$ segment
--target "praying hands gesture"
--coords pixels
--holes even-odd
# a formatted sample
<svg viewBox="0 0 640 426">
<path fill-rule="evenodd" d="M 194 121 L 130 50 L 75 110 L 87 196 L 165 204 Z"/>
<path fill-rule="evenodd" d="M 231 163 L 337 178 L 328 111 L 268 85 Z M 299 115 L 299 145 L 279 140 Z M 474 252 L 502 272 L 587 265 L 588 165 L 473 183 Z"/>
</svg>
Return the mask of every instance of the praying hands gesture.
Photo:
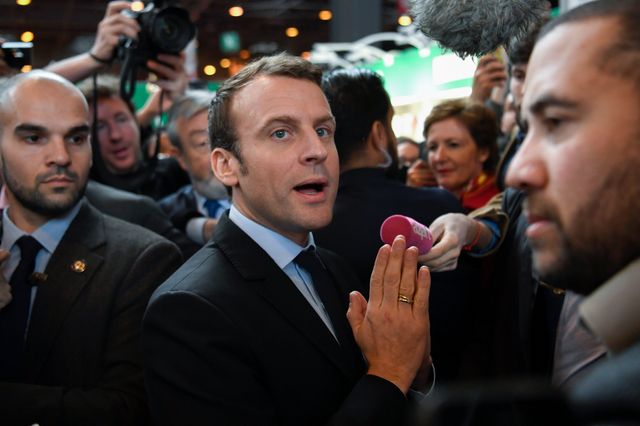
<svg viewBox="0 0 640 426">
<path fill-rule="evenodd" d="M 422 266 L 416 275 L 418 251 L 415 247 L 406 248 L 405 238 L 398 235 L 391 246 L 385 245 L 379 250 L 371 277 L 369 302 L 358 292 L 351 292 L 347 316 L 357 342 L 369 364 L 368 373 L 385 379 L 396 385 L 403 393 L 407 393 L 419 369 L 430 360 L 430 325 L 428 311 L 430 276 L 428 268 Z"/>
</svg>

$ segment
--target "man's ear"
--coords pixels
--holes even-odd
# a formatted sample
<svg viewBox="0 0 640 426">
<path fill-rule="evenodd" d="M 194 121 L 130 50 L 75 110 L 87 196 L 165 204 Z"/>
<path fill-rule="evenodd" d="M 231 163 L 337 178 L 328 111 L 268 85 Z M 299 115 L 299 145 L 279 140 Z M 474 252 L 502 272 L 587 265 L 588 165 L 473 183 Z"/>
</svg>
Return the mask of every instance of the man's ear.
<svg viewBox="0 0 640 426">
<path fill-rule="evenodd" d="M 211 167 L 214 174 L 218 180 L 228 187 L 232 187 L 237 185 L 240 166 L 237 158 L 228 150 L 221 148 L 215 148 L 211 154 Z"/>
<path fill-rule="evenodd" d="M 377 120 L 372 123 L 369 139 L 369 143 L 373 144 L 373 148 L 377 151 L 387 151 L 389 142 L 387 133 L 384 125 L 381 121 Z"/>
</svg>

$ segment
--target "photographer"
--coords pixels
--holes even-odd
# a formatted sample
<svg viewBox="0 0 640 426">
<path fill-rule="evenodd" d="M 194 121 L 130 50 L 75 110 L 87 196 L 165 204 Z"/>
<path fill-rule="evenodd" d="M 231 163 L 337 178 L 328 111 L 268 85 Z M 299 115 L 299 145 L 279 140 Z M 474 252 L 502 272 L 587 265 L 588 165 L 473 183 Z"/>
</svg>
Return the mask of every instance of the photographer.
<svg viewBox="0 0 640 426">
<path fill-rule="evenodd" d="M 95 105 L 96 136 L 94 143 L 94 164 L 91 177 L 100 182 L 124 190 L 149 196 L 155 199 L 168 195 L 189 182 L 188 176 L 181 169 L 174 159 L 157 160 L 154 149 L 145 149 L 145 136 L 154 117 L 170 107 L 173 100 L 183 94 L 188 84 L 188 77 L 184 69 L 184 56 L 158 52 L 156 59 L 146 59 L 143 64 L 158 77 L 154 82 L 160 89 L 151 95 L 146 104 L 137 113 L 132 104 L 120 95 L 120 81 L 115 77 L 102 75 L 97 78 L 95 83 L 89 78 L 79 84 L 93 111 Z M 46 69 L 76 82 L 102 70 L 113 61 L 124 39 L 139 40 L 141 28 L 139 21 L 126 13 L 131 3 L 124 1 L 114 1 L 109 3 L 104 17 L 98 26 L 95 42 L 88 52 L 49 65 Z"/>
</svg>

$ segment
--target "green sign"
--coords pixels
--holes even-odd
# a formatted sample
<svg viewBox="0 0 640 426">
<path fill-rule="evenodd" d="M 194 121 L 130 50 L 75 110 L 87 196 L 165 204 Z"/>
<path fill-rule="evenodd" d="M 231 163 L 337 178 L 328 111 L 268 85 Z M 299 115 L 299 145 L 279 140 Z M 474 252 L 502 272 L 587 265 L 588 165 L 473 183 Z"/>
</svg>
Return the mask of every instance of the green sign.
<svg viewBox="0 0 640 426">
<path fill-rule="evenodd" d="M 234 31 L 229 31 L 220 33 L 220 48 L 223 53 L 234 53 L 238 52 L 241 48 L 240 36 L 239 36 L 238 32 Z"/>
</svg>

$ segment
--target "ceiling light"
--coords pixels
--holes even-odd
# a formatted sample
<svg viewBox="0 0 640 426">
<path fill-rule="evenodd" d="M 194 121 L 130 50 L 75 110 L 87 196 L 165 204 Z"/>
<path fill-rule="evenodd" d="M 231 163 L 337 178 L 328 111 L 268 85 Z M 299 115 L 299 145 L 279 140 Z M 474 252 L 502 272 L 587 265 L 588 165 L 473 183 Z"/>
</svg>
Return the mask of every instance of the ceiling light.
<svg viewBox="0 0 640 426">
<path fill-rule="evenodd" d="M 16 4 L 20 6 L 27 6 L 31 4 L 31 0 L 16 0 Z"/>
<path fill-rule="evenodd" d="M 32 65 L 25 65 L 21 68 L 21 72 L 24 73 L 28 72 L 32 70 Z"/>
<path fill-rule="evenodd" d="M 229 8 L 228 12 L 230 16 L 235 17 L 239 17 L 243 15 L 244 13 L 244 11 L 242 7 L 238 6 L 234 6 L 230 8 Z"/>
<path fill-rule="evenodd" d="M 220 60 L 220 66 L 225 69 L 230 67 L 231 63 L 231 62 L 228 58 L 224 58 Z"/>
<path fill-rule="evenodd" d="M 407 15 L 403 15 L 398 18 L 398 24 L 402 26 L 409 26 L 413 22 L 411 17 Z"/>
<path fill-rule="evenodd" d="M 130 6 L 131 10 L 135 12 L 139 12 L 143 10 L 145 6 L 143 1 L 133 1 Z"/>
<path fill-rule="evenodd" d="M 32 42 L 34 39 L 34 33 L 30 31 L 26 31 L 21 34 L 20 39 L 23 42 Z"/>
<path fill-rule="evenodd" d="M 332 19 L 332 12 L 329 10 L 321 10 L 318 15 L 319 19 L 324 21 L 328 21 Z"/>
<path fill-rule="evenodd" d="M 204 74 L 208 76 L 213 76 L 216 72 L 217 71 L 214 65 L 206 65 L 203 70 Z"/>
<path fill-rule="evenodd" d="M 244 60 L 245 60 L 249 59 L 251 55 L 249 50 L 245 49 L 244 49 L 239 52 L 239 54 L 240 58 Z"/>
<path fill-rule="evenodd" d="M 297 37 L 299 34 L 299 30 L 295 27 L 290 27 L 285 30 L 285 32 L 286 36 L 292 38 Z"/>
</svg>

